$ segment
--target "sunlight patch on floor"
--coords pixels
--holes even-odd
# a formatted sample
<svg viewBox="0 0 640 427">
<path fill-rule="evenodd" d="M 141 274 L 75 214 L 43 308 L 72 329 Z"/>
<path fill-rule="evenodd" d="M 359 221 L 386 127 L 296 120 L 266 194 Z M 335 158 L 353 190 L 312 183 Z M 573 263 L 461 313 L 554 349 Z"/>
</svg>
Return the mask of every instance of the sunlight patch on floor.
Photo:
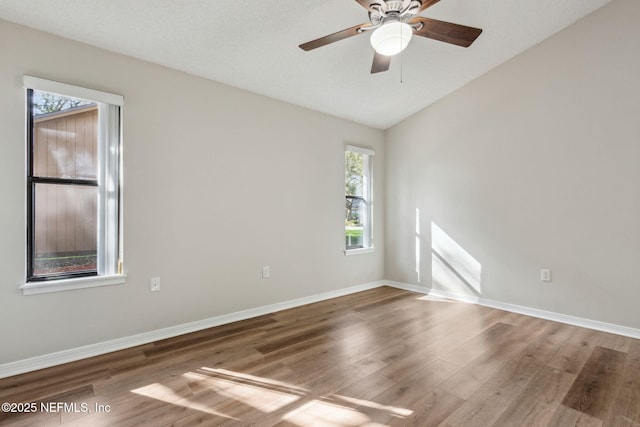
<svg viewBox="0 0 640 427">
<path fill-rule="evenodd" d="M 283 420 L 303 427 L 314 425 L 342 427 L 355 426 L 378 427 L 383 425 L 372 421 L 369 416 L 354 409 L 330 402 L 317 399 L 311 401 L 288 413 L 283 418 Z"/>
<path fill-rule="evenodd" d="M 335 398 L 343 400 L 353 405 L 363 406 L 378 410 L 387 412 L 394 415 L 402 417 L 407 417 L 413 414 L 413 411 L 408 409 L 390 406 L 381 404 L 367 400 L 359 399 L 346 396 L 338 395 L 334 395 Z"/>
<path fill-rule="evenodd" d="M 154 383 L 130 391 L 133 393 L 165 402 L 170 404 L 175 405 L 221 417 L 232 419 L 237 419 L 226 414 L 216 411 L 209 406 L 191 400 L 182 396 L 170 387 L 159 383 Z"/>
<path fill-rule="evenodd" d="M 203 367 L 196 372 L 189 372 L 184 376 L 208 390 L 242 403 L 265 413 L 270 413 L 295 402 L 307 393 L 305 389 L 283 382 L 232 371 Z"/>
<path fill-rule="evenodd" d="M 285 415 L 280 419 L 301 426 L 317 425 L 328 426 L 366 426 L 375 427 L 385 425 L 374 421 L 371 417 L 379 416 L 383 419 L 405 419 L 413 414 L 412 410 L 343 395 L 329 395 L 315 397 L 311 390 L 285 382 L 234 371 L 202 367 L 170 379 L 165 383 L 154 383 L 132 390 L 133 393 L 160 401 L 224 418 L 243 421 L 239 411 L 243 408 L 250 407 L 265 415 L 281 410 Z M 229 411 L 240 418 L 218 411 L 216 407 Z"/>
<path fill-rule="evenodd" d="M 467 304 L 464 302 L 443 297 L 428 295 L 429 294 L 416 298 L 417 300 L 426 301 L 442 302 L 451 303 L 456 303 Z"/>
</svg>

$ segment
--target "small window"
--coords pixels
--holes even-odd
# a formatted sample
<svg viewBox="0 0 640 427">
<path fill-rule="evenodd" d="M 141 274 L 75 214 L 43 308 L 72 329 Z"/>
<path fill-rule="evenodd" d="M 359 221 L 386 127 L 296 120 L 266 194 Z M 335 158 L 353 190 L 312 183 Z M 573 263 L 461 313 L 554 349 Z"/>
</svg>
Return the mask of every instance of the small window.
<svg viewBox="0 0 640 427">
<path fill-rule="evenodd" d="M 120 182 L 120 109 L 123 97 L 32 77 L 24 76 L 27 100 L 27 282 L 46 283 L 89 276 L 113 276 L 121 273 Z"/>
<path fill-rule="evenodd" d="M 360 252 L 364 249 L 373 249 L 372 222 L 372 160 L 375 152 L 369 149 L 353 146 L 347 146 L 345 152 L 345 199 L 346 204 L 345 223 L 345 251 Z"/>
</svg>

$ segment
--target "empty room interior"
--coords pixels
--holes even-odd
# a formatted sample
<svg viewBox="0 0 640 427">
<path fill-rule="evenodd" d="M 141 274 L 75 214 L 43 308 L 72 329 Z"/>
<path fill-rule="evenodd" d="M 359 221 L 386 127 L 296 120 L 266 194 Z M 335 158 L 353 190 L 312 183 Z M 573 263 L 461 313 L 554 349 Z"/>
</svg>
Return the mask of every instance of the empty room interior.
<svg viewBox="0 0 640 427">
<path fill-rule="evenodd" d="M 320 426 L 640 426 L 640 1 L 636 0 L 365 0 L 225 2 L 217 1 L 0 0 L 0 256 L 0 403 L 0 425 L 131 426 L 245 425 Z"/>
</svg>

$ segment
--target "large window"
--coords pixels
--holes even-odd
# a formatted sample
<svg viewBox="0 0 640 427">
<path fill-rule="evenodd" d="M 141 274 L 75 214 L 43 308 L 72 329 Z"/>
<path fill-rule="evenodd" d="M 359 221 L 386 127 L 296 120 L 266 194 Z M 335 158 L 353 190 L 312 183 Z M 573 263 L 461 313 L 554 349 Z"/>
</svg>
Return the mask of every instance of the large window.
<svg viewBox="0 0 640 427">
<path fill-rule="evenodd" d="M 115 276 L 121 273 L 120 182 L 120 116 L 121 96 L 106 93 L 32 77 L 26 75 L 24 79 L 27 97 L 27 283 L 23 289 L 55 284 L 66 279 Z"/>
<path fill-rule="evenodd" d="M 345 225 L 345 249 L 347 253 L 355 253 L 369 251 L 373 248 L 372 223 L 372 160 L 375 153 L 369 149 L 353 146 L 347 146 L 345 150 L 345 199 L 346 204 Z"/>
</svg>

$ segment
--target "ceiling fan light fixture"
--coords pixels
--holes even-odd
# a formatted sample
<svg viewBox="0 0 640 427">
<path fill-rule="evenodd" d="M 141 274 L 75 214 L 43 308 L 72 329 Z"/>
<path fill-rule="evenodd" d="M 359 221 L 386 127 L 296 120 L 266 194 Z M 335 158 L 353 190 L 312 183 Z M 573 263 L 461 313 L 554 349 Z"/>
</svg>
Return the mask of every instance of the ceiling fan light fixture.
<svg viewBox="0 0 640 427">
<path fill-rule="evenodd" d="M 399 53 L 407 47 L 412 37 L 413 32 L 411 26 L 406 23 L 398 21 L 394 21 L 385 24 L 375 30 L 372 34 L 370 40 L 372 46 L 375 50 L 378 53 L 385 56 L 392 56 Z"/>
</svg>

